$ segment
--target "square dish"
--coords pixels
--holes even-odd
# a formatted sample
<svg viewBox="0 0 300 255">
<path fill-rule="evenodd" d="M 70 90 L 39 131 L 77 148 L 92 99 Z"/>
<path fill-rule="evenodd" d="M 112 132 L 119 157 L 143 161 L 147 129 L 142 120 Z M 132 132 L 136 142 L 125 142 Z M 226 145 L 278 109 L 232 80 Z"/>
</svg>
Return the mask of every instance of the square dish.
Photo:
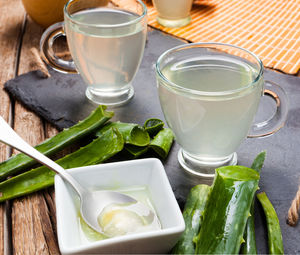
<svg viewBox="0 0 300 255">
<path fill-rule="evenodd" d="M 110 189 L 115 190 L 135 186 L 146 186 L 148 190 L 157 215 L 162 225 L 162 229 L 153 231 L 137 233 L 91 242 L 87 242 L 83 241 L 78 218 L 79 212 L 78 200 L 77 196 L 70 186 L 63 181 L 57 174 L 55 177 L 55 192 L 56 202 L 57 230 L 59 246 L 62 254 L 96 254 L 103 253 L 107 254 L 152 253 L 165 253 L 170 251 L 184 230 L 185 226 L 183 218 L 162 164 L 159 159 L 142 159 L 112 163 L 76 168 L 68 170 L 81 184 L 93 190 Z"/>
</svg>

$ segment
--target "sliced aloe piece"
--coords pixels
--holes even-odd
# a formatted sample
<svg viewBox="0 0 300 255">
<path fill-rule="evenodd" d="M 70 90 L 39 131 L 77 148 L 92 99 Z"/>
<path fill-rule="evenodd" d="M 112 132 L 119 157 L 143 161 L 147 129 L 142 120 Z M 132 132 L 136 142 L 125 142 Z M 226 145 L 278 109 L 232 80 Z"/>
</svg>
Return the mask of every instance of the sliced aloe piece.
<svg viewBox="0 0 300 255">
<path fill-rule="evenodd" d="M 169 152 L 173 142 L 174 136 L 173 132 L 169 128 L 165 128 L 158 132 L 158 133 L 150 143 L 150 148 L 152 148 L 161 158 L 165 159 L 167 156 Z"/>
<path fill-rule="evenodd" d="M 162 120 L 155 118 L 151 118 L 147 120 L 146 120 L 144 124 L 144 125 L 145 130 L 150 134 L 148 135 L 152 136 L 156 135 L 159 131 L 163 129 L 164 125 L 164 122 Z"/>
<path fill-rule="evenodd" d="M 138 158 L 147 152 L 149 148 L 148 146 L 142 147 L 137 146 L 128 144 L 124 146 L 124 149 L 127 154 L 130 158 L 134 159 Z"/>
<path fill-rule="evenodd" d="M 96 133 L 97 137 L 101 135 L 106 131 L 111 128 L 116 128 L 122 135 L 126 144 L 130 144 L 138 146 L 146 146 L 149 144 L 150 140 L 149 134 L 145 131 L 143 127 L 142 127 L 137 124 L 129 123 L 115 122 L 112 122 L 108 123 Z"/>
</svg>

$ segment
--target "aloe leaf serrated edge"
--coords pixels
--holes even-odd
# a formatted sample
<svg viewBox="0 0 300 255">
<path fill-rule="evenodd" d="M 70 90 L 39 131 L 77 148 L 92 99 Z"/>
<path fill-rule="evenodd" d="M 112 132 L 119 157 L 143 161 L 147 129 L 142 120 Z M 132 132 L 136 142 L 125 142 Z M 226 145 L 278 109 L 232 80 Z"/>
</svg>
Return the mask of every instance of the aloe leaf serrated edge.
<svg viewBox="0 0 300 255">
<path fill-rule="evenodd" d="M 100 163 L 108 159 L 123 149 L 124 143 L 122 135 L 116 130 L 110 129 L 101 136 L 89 144 L 70 154 L 56 161 L 61 166 L 66 169 L 76 167 L 92 165 Z M 55 173 L 51 170 L 44 166 L 42 166 L 11 178 L 1 183 L 0 184 L 0 202 L 29 194 L 53 185 Z"/>
<path fill-rule="evenodd" d="M 46 140 L 40 144 L 35 147 L 37 150 L 47 156 L 53 155 L 55 153 L 63 149 L 69 145 L 90 134 L 94 132 L 113 116 L 113 112 L 109 112 L 105 111 L 106 107 L 104 106 L 99 106 L 84 120 L 69 128 L 64 130 L 56 135 Z M 23 171 L 37 163 L 35 160 L 22 153 L 20 153 L 12 157 L 5 161 L 0 163 L 0 180 L 2 180 L 9 176 L 15 175 Z"/>
</svg>

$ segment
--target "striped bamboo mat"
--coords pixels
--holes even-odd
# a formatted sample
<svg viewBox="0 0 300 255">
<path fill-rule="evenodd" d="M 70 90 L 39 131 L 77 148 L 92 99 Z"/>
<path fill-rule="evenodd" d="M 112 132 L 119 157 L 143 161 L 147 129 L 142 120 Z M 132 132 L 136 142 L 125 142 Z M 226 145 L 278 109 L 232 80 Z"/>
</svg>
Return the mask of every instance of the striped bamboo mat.
<svg viewBox="0 0 300 255">
<path fill-rule="evenodd" d="M 148 4 L 148 23 L 149 25 L 176 36 L 194 42 L 220 42 L 234 44 L 252 51 L 260 57 L 265 66 L 283 71 L 290 74 L 296 74 L 300 68 L 300 0 L 197 0 L 194 5 L 191 13 L 192 19 L 192 23 L 182 28 L 166 28 L 158 24 L 156 20 L 156 11 L 152 4 Z"/>
</svg>

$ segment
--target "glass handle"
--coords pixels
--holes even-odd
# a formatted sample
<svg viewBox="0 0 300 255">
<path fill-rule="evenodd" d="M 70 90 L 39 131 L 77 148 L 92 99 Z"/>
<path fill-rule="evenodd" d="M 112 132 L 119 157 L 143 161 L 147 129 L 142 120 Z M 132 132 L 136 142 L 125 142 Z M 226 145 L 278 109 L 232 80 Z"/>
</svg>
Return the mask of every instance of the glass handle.
<svg viewBox="0 0 300 255">
<path fill-rule="evenodd" d="M 77 73 L 74 62 L 72 61 L 64 60 L 58 57 L 54 54 L 53 47 L 54 42 L 57 38 L 61 36 L 65 36 L 64 29 L 64 22 L 60 22 L 53 25 L 46 29 L 41 38 L 40 43 L 40 50 L 42 59 L 49 65 L 54 69 L 60 72 L 67 73 Z"/>
<path fill-rule="evenodd" d="M 252 138 L 268 136 L 276 133 L 279 129 L 283 127 L 287 118 L 288 110 L 288 98 L 284 90 L 280 86 L 273 82 L 269 81 L 265 81 L 265 85 L 264 94 L 265 96 L 269 96 L 275 100 L 276 104 L 276 111 L 273 116 L 266 120 L 262 122 L 256 123 L 253 124 L 248 135 L 248 138 Z"/>
</svg>

